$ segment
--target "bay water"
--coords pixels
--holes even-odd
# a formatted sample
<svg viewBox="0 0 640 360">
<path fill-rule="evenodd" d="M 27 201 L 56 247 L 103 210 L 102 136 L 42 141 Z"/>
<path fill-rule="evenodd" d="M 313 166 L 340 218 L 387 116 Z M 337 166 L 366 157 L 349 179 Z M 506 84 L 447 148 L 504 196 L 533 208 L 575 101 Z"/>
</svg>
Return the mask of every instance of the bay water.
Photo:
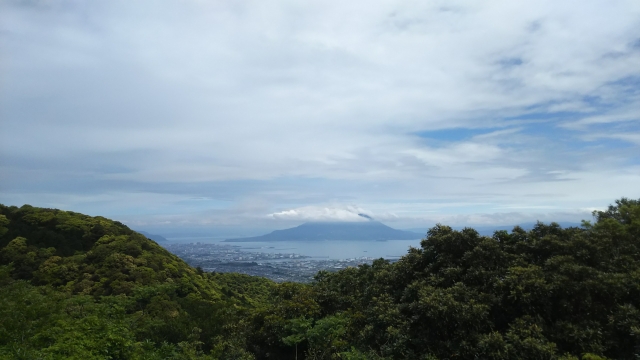
<svg viewBox="0 0 640 360">
<path fill-rule="evenodd" d="M 275 241 L 253 242 L 224 242 L 223 240 L 203 237 L 191 238 L 175 238 L 169 239 L 173 242 L 188 243 L 197 242 L 211 244 L 217 244 L 236 247 L 240 250 L 251 252 L 297 254 L 311 257 L 313 259 L 331 259 L 335 260 L 367 257 L 377 259 L 377 258 L 396 259 L 406 254 L 410 246 L 420 248 L 420 239 L 412 240 L 364 241 L 360 240 L 336 240 L 314 241 Z"/>
</svg>

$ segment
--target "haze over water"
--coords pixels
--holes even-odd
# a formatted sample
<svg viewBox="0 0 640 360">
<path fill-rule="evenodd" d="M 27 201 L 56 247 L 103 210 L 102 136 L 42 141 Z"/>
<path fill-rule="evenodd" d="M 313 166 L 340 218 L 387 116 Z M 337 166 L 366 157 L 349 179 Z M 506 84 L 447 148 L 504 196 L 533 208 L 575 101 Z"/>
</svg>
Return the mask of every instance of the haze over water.
<svg viewBox="0 0 640 360">
<path fill-rule="evenodd" d="M 406 254 L 410 246 L 420 248 L 420 240 L 361 241 L 347 240 L 303 241 L 246 242 L 233 242 L 235 243 L 224 242 L 220 239 L 215 239 L 204 237 L 190 237 L 188 238 L 175 238 L 169 239 L 173 242 L 188 243 L 202 242 L 200 243 L 217 243 L 223 245 L 236 247 L 251 252 L 278 253 L 294 253 L 315 258 L 341 259 L 367 257 L 377 258 L 396 259 Z"/>
</svg>

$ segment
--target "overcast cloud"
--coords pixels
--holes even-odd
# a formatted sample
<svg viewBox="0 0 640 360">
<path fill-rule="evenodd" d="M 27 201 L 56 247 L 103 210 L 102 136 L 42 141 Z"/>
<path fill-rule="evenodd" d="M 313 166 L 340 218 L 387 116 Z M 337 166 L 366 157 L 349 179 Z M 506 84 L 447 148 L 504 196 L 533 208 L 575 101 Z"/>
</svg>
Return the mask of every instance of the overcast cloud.
<svg viewBox="0 0 640 360">
<path fill-rule="evenodd" d="M 54 207 L 116 218 L 135 227 L 190 226 L 278 228 L 310 220 L 362 220 L 361 212 L 397 227 L 427 227 L 438 221 L 455 225 L 504 224 L 540 220 L 578 221 L 622 196 L 640 198 L 640 5 L 638 1 L 363 1 L 31 1 L 0 2 L 0 203 Z"/>
</svg>

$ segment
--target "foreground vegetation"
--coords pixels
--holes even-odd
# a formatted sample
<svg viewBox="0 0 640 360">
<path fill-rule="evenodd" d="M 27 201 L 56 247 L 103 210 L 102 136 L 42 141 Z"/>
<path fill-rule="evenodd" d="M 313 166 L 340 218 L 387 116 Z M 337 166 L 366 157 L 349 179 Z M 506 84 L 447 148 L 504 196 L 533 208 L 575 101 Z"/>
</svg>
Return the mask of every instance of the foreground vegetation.
<svg viewBox="0 0 640 360">
<path fill-rule="evenodd" d="M 311 285 L 291 283 L 277 284 L 265 279 L 234 274 L 210 274 L 194 269 L 152 241 L 117 222 L 104 218 L 51 209 L 0 206 L 0 358 L 24 359 L 498 359 L 640 359 L 640 201 L 620 199 L 606 211 L 594 213 L 595 223 L 585 222 L 581 228 L 562 228 L 556 224 L 539 224 L 529 232 L 516 227 L 512 232 L 501 231 L 484 238 L 472 229 L 457 231 L 441 224 L 431 229 L 420 245 L 394 264 L 384 260 L 334 273 L 320 272 Z"/>
</svg>

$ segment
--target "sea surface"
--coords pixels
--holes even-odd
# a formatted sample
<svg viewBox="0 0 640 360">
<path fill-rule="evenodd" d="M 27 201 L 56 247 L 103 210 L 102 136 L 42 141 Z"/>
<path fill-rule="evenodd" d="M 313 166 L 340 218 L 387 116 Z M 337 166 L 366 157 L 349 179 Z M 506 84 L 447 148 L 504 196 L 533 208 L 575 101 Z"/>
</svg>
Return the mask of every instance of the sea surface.
<svg viewBox="0 0 640 360">
<path fill-rule="evenodd" d="M 210 244 L 217 243 L 221 245 L 231 246 L 251 252 L 299 254 L 313 258 L 322 259 L 332 259 L 336 260 L 345 259 L 366 257 L 375 258 L 396 259 L 406 254 L 410 246 L 420 248 L 420 239 L 412 240 L 364 241 L 360 240 L 337 240 L 315 241 L 275 241 L 253 242 L 225 242 L 221 240 L 203 237 L 195 238 L 176 238 L 168 239 L 172 242 L 187 243 L 197 243 L 197 242 Z"/>
</svg>

